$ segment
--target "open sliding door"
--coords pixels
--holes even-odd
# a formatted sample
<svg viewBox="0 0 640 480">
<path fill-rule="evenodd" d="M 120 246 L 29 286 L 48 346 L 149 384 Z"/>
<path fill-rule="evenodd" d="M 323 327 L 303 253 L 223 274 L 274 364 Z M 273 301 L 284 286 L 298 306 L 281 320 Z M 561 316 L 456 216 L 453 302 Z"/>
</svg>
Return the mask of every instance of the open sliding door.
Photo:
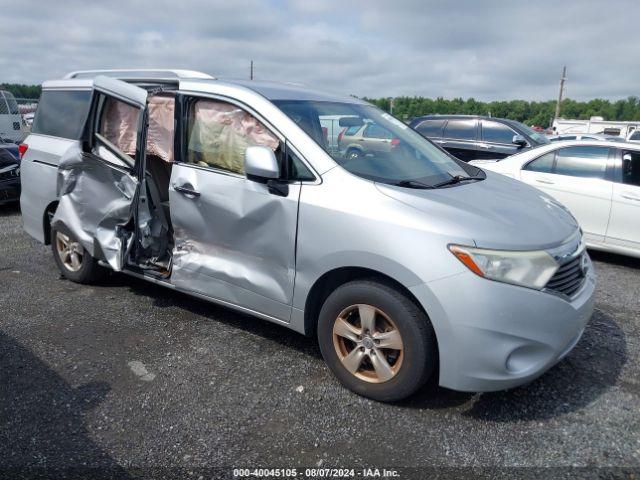
<svg viewBox="0 0 640 480">
<path fill-rule="evenodd" d="M 99 76 L 95 78 L 92 104 L 85 129 L 81 148 L 75 147 L 65 153 L 58 168 L 58 187 L 59 204 L 52 222 L 53 227 L 70 231 L 92 256 L 107 261 L 116 272 L 124 267 L 126 257 L 132 246 L 135 233 L 134 209 L 140 190 L 140 180 L 145 151 L 147 91 L 143 89 L 111 77 Z"/>
</svg>

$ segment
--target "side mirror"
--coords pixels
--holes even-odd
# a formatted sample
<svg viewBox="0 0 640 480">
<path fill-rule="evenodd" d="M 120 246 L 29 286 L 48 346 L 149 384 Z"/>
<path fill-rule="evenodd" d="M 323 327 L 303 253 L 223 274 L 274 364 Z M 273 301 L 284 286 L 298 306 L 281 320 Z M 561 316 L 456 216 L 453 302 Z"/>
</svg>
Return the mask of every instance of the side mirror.
<svg viewBox="0 0 640 480">
<path fill-rule="evenodd" d="M 280 178 L 280 168 L 274 152 L 270 148 L 262 146 L 251 146 L 246 149 L 244 162 L 245 174 L 249 180 L 260 181 L 264 182 L 270 180 L 274 180 Z"/>
<path fill-rule="evenodd" d="M 519 147 L 523 147 L 527 146 L 527 142 L 525 138 L 521 135 L 518 134 L 513 136 L 512 143 L 519 146 Z"/>
</svg>

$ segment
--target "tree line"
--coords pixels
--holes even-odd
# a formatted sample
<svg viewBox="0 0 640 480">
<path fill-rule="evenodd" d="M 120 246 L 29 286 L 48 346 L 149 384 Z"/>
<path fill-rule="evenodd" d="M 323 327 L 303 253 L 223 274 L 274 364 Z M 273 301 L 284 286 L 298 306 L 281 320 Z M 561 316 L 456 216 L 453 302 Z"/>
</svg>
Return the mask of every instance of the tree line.
<svg viewBox="0 0 640 480">
<path fill-rule="evenodd" d="M 393 114 L 400 119 L 409 120 L 418 116 L 432 114 L 455 114 L 484 115 L 515 120 L 531 125 L 546 127 L 552 122 L 555 113 L 556 101 L 534 101 L 518 100 L 483 102 L 470 98 L 465 100 L 461 98 L 447 99 L 440 97 L 435 99 L 420 97 L 395 97 L 393 101 Z M 584 102 L 567 99 L 563 100 L 561 108 L 561 117 L 573 119 L 588 119 L 593 116 L 601 116 L 606 120 L 629 121 L 640 121 L 640 98 L 631 96 L 626 99 L 613 101 L 602 99 L 595 99 Z M 365 99 L 390 113 L 390 98 L 379 98 L 377 99 Z"/>
<path fill-rule="evenodd" d="M 549 126 L 554 116 L 556 102 L 552 100 L 546 101 L 534 101 L 518 100 L 483 102 L 472 98 L 466 99 L 458 98 L 450 99 L 400 96 L 393 99 L 393 114 L 402 120 L 410 120 L 418 116 L 430 114 L 456 114 L 485 115 L 516 120 L 529 125 Z M 607 120 L 630 121 L 640 121 L 640 99 L 634 95 L 624 99 L 613 101 L 602 99 L 595 99 L 584 102 L 567 99 L 563 100 L 561 110 L 561 116 L 565 118 L 578 119 L 588 119 L 593 116 L 600 116 Z M 37 85 L 9 84 L 0 84 L 0 89 L 8 90 L 17 98 L 38 99 L 42 88 Z M 364 98 L 386 111 L 390 112 L 390 98 Z"/>
<path fill-rule="evenodd" d="M 41 89 L 42 88 L 38 85 L 10 84 L 6 83 L 2 83 L 0 86 L 0 90 L 5 90 L 10 92 L 17 98 L 33 99 L 37 99 L 40 97 Z"/>
</svg>

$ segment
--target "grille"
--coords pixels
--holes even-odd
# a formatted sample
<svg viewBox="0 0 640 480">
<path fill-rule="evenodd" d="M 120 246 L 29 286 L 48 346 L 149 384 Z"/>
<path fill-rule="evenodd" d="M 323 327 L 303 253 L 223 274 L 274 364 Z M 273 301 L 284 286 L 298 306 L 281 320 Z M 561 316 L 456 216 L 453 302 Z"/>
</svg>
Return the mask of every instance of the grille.
<svg viewBox="0 0 640 480">
<path fill-rule="evenodd" d="M 4 172 L 1 172 L 0 175 L 0 180 L 6 180 L 18 177 L 17 176 L 16 169 L 15 169 Z"/>
<path fill-rule="evenodd" d="M 585 279 L 585 274 L 581 265 L 584 253 L 562 265 L 546 285 L 546 289 L 564 294 L 564 295 L 571 296 L 579 290 Z"/>
</svg>

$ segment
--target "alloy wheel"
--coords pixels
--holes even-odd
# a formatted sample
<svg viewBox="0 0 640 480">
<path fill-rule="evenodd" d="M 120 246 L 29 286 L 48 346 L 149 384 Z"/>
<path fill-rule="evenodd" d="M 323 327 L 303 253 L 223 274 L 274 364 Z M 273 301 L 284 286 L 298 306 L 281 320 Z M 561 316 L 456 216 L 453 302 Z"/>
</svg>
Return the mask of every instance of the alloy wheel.
<svg viewBox="0 0 640 480">
<path fill-rule="evenodd" d="M 339 314 L 334 323 L 333 332 L 333 342 L 337 355 L 345 369 L 358 378 L 371 383 L 382 383 L 391 380 L 400 370 L 403 359 L 403 344 L 401 335 L 397 327 L 390 317 L 381 310 L 373 306 L 365 304 L 358 304 L 347 307 Z"/>
<path fill-rule="evenodd" d="M 84 249 L 80 243 L 72 239 L 67 235 L 58 231 L 56 234 L 56 246 L 57 252 L 62 263 L 66 269 L 72 272 L 77 272 L 82 268 L 82 264 L 84 257 Z"/>
</svg>

